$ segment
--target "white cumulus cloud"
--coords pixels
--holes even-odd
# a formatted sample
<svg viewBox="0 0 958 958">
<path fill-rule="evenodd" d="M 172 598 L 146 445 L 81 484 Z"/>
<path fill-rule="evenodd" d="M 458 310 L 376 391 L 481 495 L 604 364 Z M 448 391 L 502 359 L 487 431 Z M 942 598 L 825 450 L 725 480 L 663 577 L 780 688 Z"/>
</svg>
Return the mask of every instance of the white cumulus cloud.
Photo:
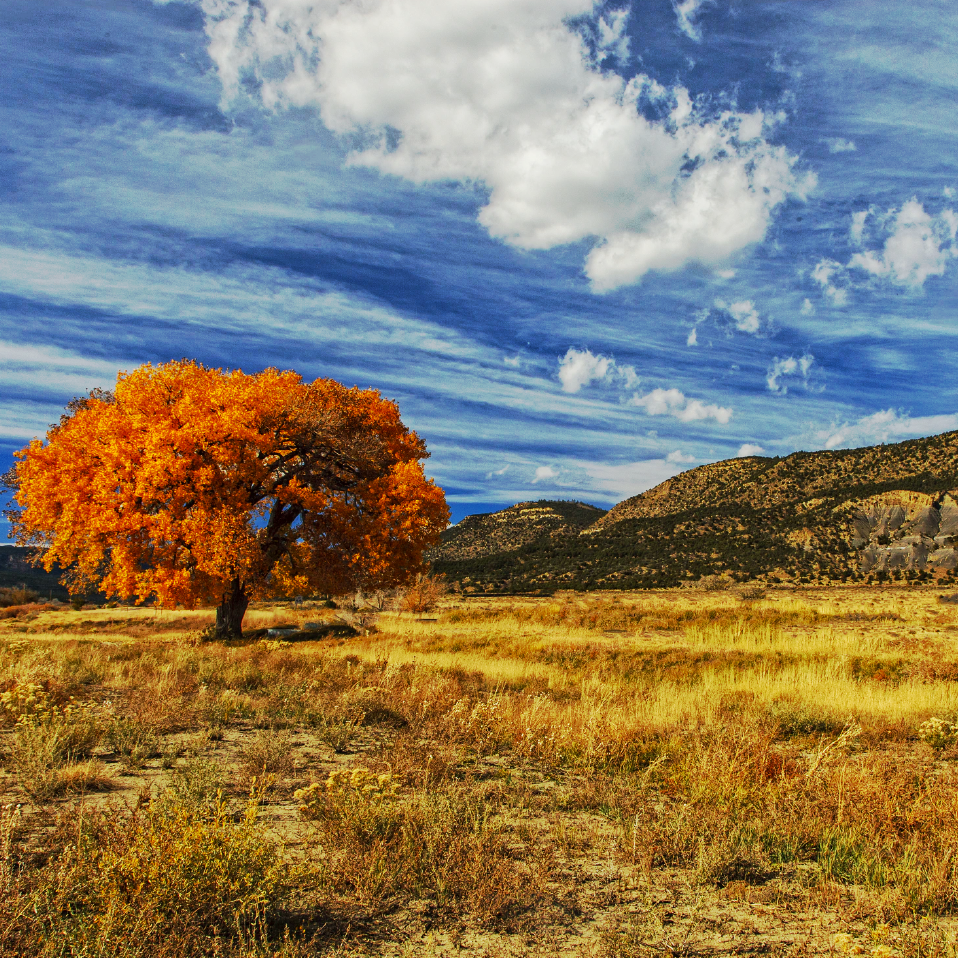
<svg viewBox="0 0 958 958">
<path fill-rule="evenodd" d="M 685 422 L 713 419 L 722 424 L 728 424 L 734 411 L 714 404 L 706 404 L 699 400 L 686 397 L 681 391 L 675 388 L 667 389 L 657 388 L 642 396 L 634 394 L 628 405 L 644 408 L 648 415 L 668 415 Z"/>
<path fill-rule="evenodd" d="M 729 314 L 733 319 L 736 329 L 744 333 L 754 334 L 759 332 L 761 325 L 761 320 L 752 300 L 746 300 L 728 303 L 720 299 L 716 299 L 715 305 Z"/>
<path fill-rule="evenodd" d="M 625 56 L 624 13 L 597 18 L 598 4 L 590 0 L 195 0 L 204 9 L 211 56 L 228 102 L 249 91 L 271 109 L 288 105 L 316 107 L 329 130 L 359 139 L 348 161 L 416 182 L 456 180 L 485 186 L 487 200 L 478 217 L 491 235 L 523 249 L 545 249 L 590 238 L 596 244 L 586 258 L 586 272 L 597 292 L 636 282 L 650 270 L 674 270 L 691 261 L 716 264 L 744 246 L 763 240 L 773 211 L 790 196 L 805 197 L 815 178 L 795 170 L 796 157 L 765 139 L 780 115 L 720 111 L 693 100 L 682 86 L 667 89 L 641 73 L 628 81 L 598 65 L 607 54 Z M 682 0 L 675 9 L 691 30 L 701 2 Z M 576 26 L 593 19 L 598 54 Z M 646 118 L 641 106 L 655 103 L 658 119 Z"/>
<path fill-rule="evenodd" d="M 740 458 L 756 456 L 762 455 L 765 451 L 763 447 L 759 445 L 751 443 L 743 443 L 736 454 L 736 457 Z"/>
<path fill-rule="evenodd" d="M 534 477 L 532 481 L 533 484 L 557 478 L 559 476 L 559 472 L 551 466 L 541 466 L 536 469 Z"/>
<path fill-rule="evenodd" d="M 814 357 L 810 354 L 806 354 L 798 358 L 791 356 L 783 358 L 775 357 L 772 364 L 767 373 L 767 383 L 769 390 L 776 394 L 783 395 L 787 393 L 789 385 L 797 383 L 807 388 L 814 363 Z"/>
<path fill-rule="evenodd" d="M 688 464 L 696 461 L 696 457 L 682 453 L 680 450 L 676 450 L 667 454 L 665 461 L 669 463 L 673 463 Z"/>
<path fill-rule="evenodd" d="M 620 380 L 626 388 L 633 388 L 641 381 L 633 366 L 617 364 L 613 358 L 593 354 L 590 349 L 580 350 L 570 347 L 566 354 L 559 361 L 558 376 L 562 384 L 563 392 L 574 393 L 594 381 L 610 381 L 614 379 Z"/>
<path fill-rule="evenodd" d="M 613 57 L 624 62 L 629 58 L 629 40 L 626 30 L 630 12 L 628 9 L 612 10 L 598 21 L 598 46 L 600 54 Z"/>
<path fill-rule="evenodd" d="M 576 393 L 583 387 L 596 380 L 606 379 L 615 363 L 610 357 L 592 355 L 591 351 L 587 349 L 581 351 L 571 347 L 559 361 L 558 375 L 564 391 L 570 393 Z"/>
<path fill-rule="evenodd" d="M 866 251 L 853 255 L 848 267 L 861 269 L 875 276 L 886 278 L 900 287 L 921 288 L 929 276 L 943 276 L 948 261 L 958 255 L 958 248 L 955 243 L 958 226 L 958 217 L 953 210 L 945 208 L 937 217 L 926 212 L 922 203 L 913 197 L 898 210 L 889 210 L 892 226 L 882 249 Z M 863 217 L 860 225 L 863 231 L 865 221 Z"/>
<path fill-rule="evenodd" d="M 853 141 L 843 138 L 834 137 L 836 138 L 826 138 L 824 141 L 828 147 L 830 153 L 838 153 L 854 151 L 857 149 L 856 145 Z"/>
</svg>

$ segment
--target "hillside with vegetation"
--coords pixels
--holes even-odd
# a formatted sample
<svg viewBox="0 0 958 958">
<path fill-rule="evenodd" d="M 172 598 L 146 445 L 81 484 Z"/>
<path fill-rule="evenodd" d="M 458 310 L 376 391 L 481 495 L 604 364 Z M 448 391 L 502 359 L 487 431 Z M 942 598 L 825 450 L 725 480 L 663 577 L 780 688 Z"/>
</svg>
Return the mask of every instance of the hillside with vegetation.
<svg viewBox="0 0 958 958">
<path fill-rule="evenodd" d="M 60 571 L 47 572 L 41 567 L 33 564 L 33 550 L 11 545 L 0 545 L 0 589 L 8 589 L 24 586 L 44 598 L 68 599 L 67 589 L 60 583 Z"/>
<path fill-rule="evenodd" d="M 467 590 L 514 592 L 575 589 L 668 587 L 717 574 L 739 581 L 816 582 L 953 579 L 958 560 L 958 431 L 937 436 L 860 449 L 796 453 L 785 458 L 748 457 L 697 467 L 621 503 L 584 528 L 523 536 L 519 506 L 491 516 L 469 517 L 460 527 L 479 517 L 487 528 L 508 513 L 514 544 L 506 550 L 489 537 L 467 555 L 442 546 L 434 553 L 434 569 Z M 454 543 L 456 526 L 445 535 Z"/>
<path fill-rule="evenodd" d="M 508 553 L 541 540 L 548 540 L 567 535 L 574 535 L 595 523 L 607 512 L 595 506 L 575 501 L 557 501 L 541 500 L 534 502 L 522 502 L 500 512 L 468 516 L 442 534 L 441 545 L 433 552 L 433 557 L 454 561 L 470 560 L 495 553 Z"/>
</svg>

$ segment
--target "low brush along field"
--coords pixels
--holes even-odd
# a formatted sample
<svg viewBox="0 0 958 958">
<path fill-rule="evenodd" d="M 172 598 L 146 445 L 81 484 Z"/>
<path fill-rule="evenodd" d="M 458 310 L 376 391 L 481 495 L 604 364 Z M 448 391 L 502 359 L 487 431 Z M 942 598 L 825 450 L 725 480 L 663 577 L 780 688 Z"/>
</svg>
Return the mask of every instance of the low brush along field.
<svg viewBox="0 0 958 958">
<path fill-rule="evenodd" d="M 958 644 L 958 605 L 940 601 L 940 589 L 898 588 L 769 593 L 765 599 L 694 590 L 530 598 L 453 598 L 427 616 L 384 612 L 360 634 L 249 640 L 227 646 L 197 641 L 212 612 L 21 607 L 0 618 L 0 954 L 7 956 L 195 956 L 417 955 L 670 956 L 774 954 L 954 955 L 958 923 Z M 245 626 L 252 630 L 337 616 L 333 610 L 279 605 L 251 609 Z"/>
</svg>

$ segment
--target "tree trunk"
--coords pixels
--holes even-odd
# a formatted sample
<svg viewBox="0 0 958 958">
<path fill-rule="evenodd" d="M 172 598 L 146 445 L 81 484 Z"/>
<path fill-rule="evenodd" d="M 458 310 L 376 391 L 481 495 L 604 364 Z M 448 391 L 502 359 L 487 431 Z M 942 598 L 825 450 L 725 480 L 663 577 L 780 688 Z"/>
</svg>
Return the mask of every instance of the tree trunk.
<svg viewBox="0 0 958 958">
<path fill-rule="evenodd" d="M 216 612 L 215 631 L 216 638 L 220 640 L 242 638 L 242 622 L 249 603 L 249 599 L 239 579 L 234 579 L 225 593 Z"/>
</svg>

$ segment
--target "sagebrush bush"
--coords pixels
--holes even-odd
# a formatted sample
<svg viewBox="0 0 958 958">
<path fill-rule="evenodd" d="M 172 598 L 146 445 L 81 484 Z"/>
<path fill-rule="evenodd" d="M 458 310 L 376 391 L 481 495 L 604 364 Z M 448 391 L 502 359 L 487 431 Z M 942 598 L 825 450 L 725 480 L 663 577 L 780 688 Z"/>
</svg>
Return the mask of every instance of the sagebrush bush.
<svg viewBox="0 0 958 958">
<path fill-rule="evenodd" d="M 125 764 L 132 768 L 139 768 L 150 758 L 160 754 L 160 738 L 154 726 L 129 716 L 118 716 L 111 721 L 106 731 L 106 738 L 112 748 L 118 753 Z"/>
<path fill-rule="evenodd" d="M 728 591 L 734 583 L 734 579 L 728 575 L 722 574 L 712 574 L 700 578 L 695 584 L 700 588 L 707 592 Z"/>
<path fill-rule="evenodd" d="M 241 761 L 240 774 L 245 779 L 266 776 L 286 776 L 293 772 L 294 765 L 290 738 L 287 733 L 270 729 L 259 731 L 253 740 L 242 747 L 240 755 Z"/>
<path fill-rule="evenodd" d="M 449 587 L 442 576 L 419 575 L 413 582 L 400 591 L 398 599 L 398 607 L 400 611 L 415 613 L 419 614 L 434 611 L 438 605 L 439 601 L 448 593 Z"/>
<path fill-rule="evenodd" d="M 0 587 L 0 608 L 5 608 L 13 606 L 20 606 L 32 603 L 36 603 L 40 594 L 22 584 L 17 586 Z"/>
<path fill-rule="evenodd" d="M 280 883 L 281 871 L 277 849 L 264 837 L 252 805 L 238 821 L 221 802 L 212 807 L 188 801 L 183 795 L 169 795 L 132 812 L 79 810 L 61 822 L 57 842 L 60 851 L 44 865 L 19 871 L 11 893 L 0 904 L 0 953 L 24 957 L 109 955 L 113 958 L 172 958 L 180 956 L 221 955 L 259 920 L 268 916 Z"/>
</svg>

